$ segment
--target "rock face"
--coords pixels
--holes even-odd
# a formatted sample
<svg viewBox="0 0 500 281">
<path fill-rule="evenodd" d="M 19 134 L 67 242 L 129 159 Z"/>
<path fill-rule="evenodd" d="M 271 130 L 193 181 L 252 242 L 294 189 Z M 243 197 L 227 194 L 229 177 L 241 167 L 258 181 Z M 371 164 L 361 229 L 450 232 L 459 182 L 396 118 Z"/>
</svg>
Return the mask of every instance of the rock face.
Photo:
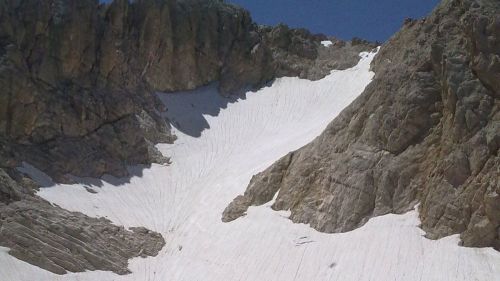
<svg viewBox="0 0 500 281">
<path fill-rule="evenodd" d="M 265 171 L 253 177 L 244 195 L 238 197 L 224 210 L 223 221 L 229 221 L 243 215 L 249 205 L 259 205 L 269 201 L 278 193 L 273 210 L 291 210 L 290 220 L 305 223 L 322 232 L 340 232 L 349 231 L 363 225 L 369 218 L 389 213 L 402 213 L 411 209 L 418 203 L 423 228 L 429 237 L 435 239 L 460 232 L 464 246 L 484 247 L 491 246 L 500 250 L 500 58 L 500 2 L 492 0 L 445 0 L 426 19 L 406 21 L 401 31 L 384 44 L 371 66 L 376 74 L 374 80 L 357 100 L 343 111 L 314 142 L 283 158 Z"/>
<path fill-rule="evenodd" d="M 13 170 L 24 160 L 42 170 L 58 182 L 70 182 L 68 175 L 98 177 L 106 173 L 121 177 L 128 176 L 127 165 L 170 162 L 154 146 L 158 142 L 171 143 L 176 139 L 170 132 L 170 127 L 160 114 L 164 107 L 153 93 L 193 89 L 218 80 L 222 94 L 228 95 L 244 89 L 258 87 L 277 77 L 292 76 L 313 79 L 322 78 L 332 70 L 346 68 L 357 64 L 359 52 L 374 47 L 368 42 L 344 42 L 337 40 L 328 49 L 319 43 L 327 37 L 314 35 L 303 29 L 291 29 L 283 25 L 268 27 L 255 25 L 246 10 L 215 0 L 116 0 L 106 5 L 96 0 L 27 0 L 23 1 L 0 1 L 0 134 L 0 245 L 11 248 L 10 255 L 59 274 L 69 271 L 110 270 L 122 274 L 127 272 L 127 260 L 134 256 L 156 255 L 165 242 L 160 235 L 140 228 L 129 231 L 113 225 L 108 220 L 91 218 L 52 205 L 33 194 L 30 182 Z"/>
</svg>

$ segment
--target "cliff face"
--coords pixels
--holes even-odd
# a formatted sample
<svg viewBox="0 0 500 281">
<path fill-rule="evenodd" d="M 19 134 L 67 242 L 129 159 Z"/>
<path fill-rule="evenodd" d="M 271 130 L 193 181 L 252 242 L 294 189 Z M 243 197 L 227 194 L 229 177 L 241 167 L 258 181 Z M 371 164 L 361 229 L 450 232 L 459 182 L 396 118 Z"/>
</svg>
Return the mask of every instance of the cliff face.
<svg viewBox="0 0 500 281">
<path fill-rule="evenodd" d="M 155 114 L 155 100 L 147 84 L 142 82 L 134 66 L 135 53 L 122 43 L 127 41 L 128 27 L 122 27 L 126 20 L 123 15 L 127 1 L 117 2 L 106 9 L 95 1 L 3 1 L 0 5 L 0 52 L 1 56 L 0 83 L 2 90 L 0 106 L 0 135 L 7 140 L 14 158 L 31 162 L 59 180 L 65 180 L 63 176 L 69 172 L 84 176 L 99 176 L 105 172 L 125 176 L 125 161 L 133 163 L 146 163 L 151 160 L 165 162 L 151 144 L 158 141 L 171 142 L 173 138 L 166 123 Z M 133 61 L 129 63 L 120 48 L 129 51 Z"/>
<path fill-rule="evenodd" d="M 288 155 L 252 179 L 244 195 L 238 197 L 224 210 L 223 221 L 229 221 L 243 215 L 249 205 L 259 205 L 269 201 L 278 193 L 273 209 L 278 210 L 290 210 L 293 222 L 307 223 L 319 231 L 330 232 L 345 232 L 363 225 L 369 218 L 389 213 L 400 213 L 411 210 L 418 202 L 422 227 L 430 238 L 438 238 L 460 232 L 464 246 L 491 246 L 500 249 L 500 67 L 500 3 L 496 1 L 444 0 L 428 18 L 416 21 L 408 19 L 400 32 L 383 45 L 372 66 L 376 74 L 374 80 L 360 97 L 337 117 L 318 138 L 306 146 Z"/>
</svg>

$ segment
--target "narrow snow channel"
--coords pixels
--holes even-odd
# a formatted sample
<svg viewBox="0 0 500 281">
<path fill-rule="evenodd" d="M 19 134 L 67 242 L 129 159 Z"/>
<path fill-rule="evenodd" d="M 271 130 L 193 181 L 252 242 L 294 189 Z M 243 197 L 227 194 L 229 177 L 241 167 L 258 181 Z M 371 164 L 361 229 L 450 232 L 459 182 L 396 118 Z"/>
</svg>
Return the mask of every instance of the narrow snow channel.
<svg viewBox="0 0 500 281">
<path fill-rule="evenodd" d="M 290 151 L 297 149 L 314 139 L 339 112 L 355 99 L 374 77 L 368 68 L 374 55 L 365 53 L 357 66 L 343 71 L 334 71 L 324 79 L 314 82 L 292 78 L 278 79 L 270 86 L 253 93 L 248 93 L 246 99 L 228 104 L 210 87 L 189 93 L 161 95 L 168 107 L 179 138 L 173 145 L 158 145 L 162 152 L 173 159 L 170 166 L 155 165 L 142 171 L 137 167 L 132 170 L 139 175 L 126 182 L 110 177 L 105 177 L 101 186 L 91 186 L 98 194 L 87 193 L 84 184 L 58 185 L 42 189 L 38 195 L 69 210 L 79 211 L 91 216 L 105 216 L 118 225 L 131 226 L 143 226 L 162 233 L 167 244 L 157 257 L 132 259 L 130 263 L 132 274 L 121 276 L 108 272 L 87 272 L 58 276 L 18 260 L 6 254 L 8 249 L 0 248 L 0 281 L 87 280 L 97 281 L 118 280 L 158 281 L 175 280 L 216 280 L 220 281 L 245 280 L 257 281 L 278 280 L 368 280 L 465 280 L 500 281 L 500 254 L 491 249 L 475 249 L 458 247 L 456 236 L 434 241 L 424 239 L 416 211 L 402 215 L 389 215 L 373 219 L 361 228 L 345 234 L 328 234 L 320 233 L 303 224 L 293 224 L 287 217 L 288 213 L 272 211 L 268 205 L 249 208 L 248 215 L 230 223 L 221 223 L 221 213 L 234 197 L 244 191 L 251 177 Z"/>
</svg>

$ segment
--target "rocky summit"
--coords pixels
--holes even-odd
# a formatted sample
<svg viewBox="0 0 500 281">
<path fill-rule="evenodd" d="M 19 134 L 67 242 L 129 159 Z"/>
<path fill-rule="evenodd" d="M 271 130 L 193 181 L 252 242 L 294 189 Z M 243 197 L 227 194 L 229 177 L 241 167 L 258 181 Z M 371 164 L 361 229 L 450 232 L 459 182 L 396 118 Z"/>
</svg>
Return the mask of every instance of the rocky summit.
<svg viewBox="0 0 500 281">
<path fill-rule="evenodd" d="M 500 251 L 500 2 L 492 0 L 445 0 L 428 17 L 418 20 L 406 20 L 402 29 L 383 45 L 372 63 L 375 78 L 361 96 L 332 121 L 323 133 L 308 145 L 284 157 L 266 170 L 253 177 L 245 193 L 237 197 L 224 211 L 222 221 L 230 221 L 244 215 L 249 206 L 265 204 L 277 196 L 272 206 L 273 210 L 291 210 L 291 221 L 307 224 L 322 232 L 345 232 L 360 227 L 373 217 L 391 213 L 404 213 L 418 205 L 422 227 L 430 238 L 435 239 L 454 234 L 460 234 L 463 245 L 477 247 L 494 247 Z"/>
</svg>

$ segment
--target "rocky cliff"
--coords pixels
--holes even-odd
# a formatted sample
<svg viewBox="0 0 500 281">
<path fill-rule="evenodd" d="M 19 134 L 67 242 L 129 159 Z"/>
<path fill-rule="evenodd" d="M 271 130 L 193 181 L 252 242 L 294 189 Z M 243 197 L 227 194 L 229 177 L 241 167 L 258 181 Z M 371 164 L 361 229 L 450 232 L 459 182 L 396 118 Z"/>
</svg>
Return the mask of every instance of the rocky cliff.
<svg viewBox="0 0 500 281">
<path fill-rule="evenodd" d="M 140 228 L 128 230 L 115 226 L 109 221 L 66 211 L 35 196 L 36 184 L 17 172 L 15 168 L 25 161 L 40 169 L 59 182 L 70 182 L 68 175 L 98 177 L 106 173 L 121 177 L 127 177 L 127 164 L 169 163 L 168 159 L 155 148 L 155 143 L 175 141 L 168 123 L 160 114 L 164 107 L 155 96 L 156 91 L 166 92 L 192 89 L 218 80 L 223 95 L 237 94 L 240 90 L 258 87 L 277 77 L 286 76 L 319 79 L 334 69 L 346 68 L 356 64 L 359 52 L 374 47 L 365 41 L 345 42 L 333 39 L 334 45 L 327 49 L 319 42 L 327 38 L 301 29 L 291 29 L 283 25 L 268 27 L 256 25 L 245 10 L 216 0 L 116 0 L 109 4 L 100 4 L 98 0 L 25 0 L 0 2 L 0 246 L 9 247 L 11 255 L 61 275 L 67 271 L 108 270 L 123 274 L 128 272 L 127 263 L 129 258 L 157 254 L 165 242 L 159 234 Z"/>
<path fill-rule="evenodd" d="M 444 0 L 427 19 L 407 20 L 401 30 L 383 45 L 372 66 L 376 74 L 374 80 L 357 100 L 343 111 L 313 142 L 283 158 L 266 170 L 253 177 L 244 195 L 239 196 L 224 210 L 223 221 L 230 221 L 243 215 L 249 205 L 259 205 L 269 201 L 278 193 L 272 209 L 291 211 L 290 220 L 307 224 L 322 232 L 346 232 L 363 225 L 369 218 L 389 213 L 403 213 L 413 208 L 418 202 L 422 227 L 431 239 L 459 233 L 465 246 L 485 247 L 490 246 L 500 250 L 500 2 L 493 0 Z"/>
</svg>

